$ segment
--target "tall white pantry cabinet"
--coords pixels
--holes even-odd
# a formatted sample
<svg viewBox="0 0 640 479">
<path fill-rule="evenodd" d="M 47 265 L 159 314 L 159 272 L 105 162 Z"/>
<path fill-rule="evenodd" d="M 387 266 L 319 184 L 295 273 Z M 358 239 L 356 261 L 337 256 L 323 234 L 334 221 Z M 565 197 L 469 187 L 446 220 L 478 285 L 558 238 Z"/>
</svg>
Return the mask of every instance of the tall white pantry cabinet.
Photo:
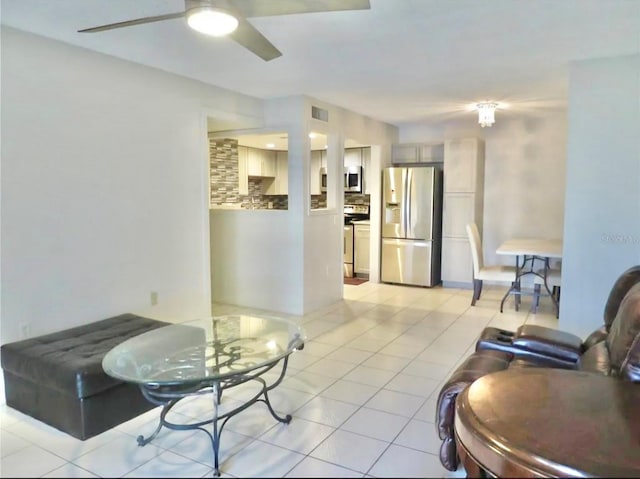
<svg viewBox="0 0 640 479">
<path fill-rule="evenodd" d="M 470 222 L 476 222 L 482 238 L 484 182 L 484 159 L 485 149 L 484 142 L 478 138 L 446 139 L 444 149 L 444 168 L 442 262 L 442 282 L 444 287 L 471 287 L 473 277 L 472 255 L 466 231 L 466 224 Z"/>
</svg>

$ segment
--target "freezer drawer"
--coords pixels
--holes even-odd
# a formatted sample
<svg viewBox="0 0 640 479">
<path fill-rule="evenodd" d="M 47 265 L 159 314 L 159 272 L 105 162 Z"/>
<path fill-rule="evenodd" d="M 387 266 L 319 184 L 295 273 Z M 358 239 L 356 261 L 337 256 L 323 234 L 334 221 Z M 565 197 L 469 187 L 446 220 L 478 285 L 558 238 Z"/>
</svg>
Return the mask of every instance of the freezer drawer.
<svg viewBox="0 0 640 479">
<path fill-rule="evenodd" d="M 382 238 L 381 263 L 381 282 L 434 287 L 433 281 L 432 268 L 432 241 L 423 241 Z"/>
</svg>

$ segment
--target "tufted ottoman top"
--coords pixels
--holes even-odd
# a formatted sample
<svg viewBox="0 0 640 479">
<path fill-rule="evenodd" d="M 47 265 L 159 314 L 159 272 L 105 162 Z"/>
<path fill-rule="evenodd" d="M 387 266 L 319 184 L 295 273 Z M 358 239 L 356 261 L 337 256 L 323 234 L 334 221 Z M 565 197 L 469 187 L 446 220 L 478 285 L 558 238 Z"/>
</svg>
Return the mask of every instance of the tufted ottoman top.
<svg viewBox="0 0 640 479">
<path fill-rule="evenodd" d="M 79 398 L 84 398 L 102 392 L 122 382 L 105 375 L 101 363 L 104 355 L 118 344 L 129 338 L 169 324 L 164 322 L 127 313 L 85 325 L 29 339 L 6 344 L 1 347 L 0 358 L 2 369 L 15 375 L 47 387 L 53 388 Z"/>
</svg>

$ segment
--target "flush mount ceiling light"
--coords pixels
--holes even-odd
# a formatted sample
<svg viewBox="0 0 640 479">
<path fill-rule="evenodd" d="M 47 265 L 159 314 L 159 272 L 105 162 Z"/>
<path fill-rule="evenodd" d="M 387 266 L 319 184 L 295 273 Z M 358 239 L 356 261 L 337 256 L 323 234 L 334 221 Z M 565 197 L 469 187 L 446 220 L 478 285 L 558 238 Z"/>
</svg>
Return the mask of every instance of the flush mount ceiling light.
<svg viewBox="0 0 640 479">
<path fill-rule="evenodd" d="M 497 103 L 493 102 L 482 102 L 476 104 L 476 109 L 478 112 L 478 120 L 481 127 L 488 127 L 492 126 L 495 121 L 495 111 L 498 105 Z"/>
<path fill-rule="evenodd" d="M 193 29 L 204 34 L 217 37 L 226 35 L 236 30 L 238 26 L 238 19 L 221 9 L 208 6 L 204 6 L 190 9 L 186 13 L 188 25 Z"/>
</svg>

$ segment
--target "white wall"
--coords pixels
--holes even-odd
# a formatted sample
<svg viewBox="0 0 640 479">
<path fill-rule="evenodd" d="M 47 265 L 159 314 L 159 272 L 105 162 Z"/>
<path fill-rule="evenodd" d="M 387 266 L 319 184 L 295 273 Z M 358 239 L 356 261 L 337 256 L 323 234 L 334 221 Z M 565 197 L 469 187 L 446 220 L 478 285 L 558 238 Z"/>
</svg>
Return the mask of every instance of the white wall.
<svg viewBox="0 0 640 479">
<path fill-rule="evenodd" d="M 485 171 L 483 229 L 483 249 L 486 264 L 514 264 L 514 258 L 495 254 L 497 247 L 508 238 L 525 237 L 561 238 L 563 234 L 565 181 L 566 175 L 566 111 L 555 111 L 526 115 L 497 111 L 495 125 L 483 129 L 477 125 L 477 118 L 470 112 L 468 118 L 440 123 L 427 123 L 400 126 L 400 142 L 439 142 L 448 138 L 479 137 L 485 141 Z"/>
<path fill-rule="evenodd" d="M 21 338 L 20 325 L 28 322 L 33 336 L 129 312 L 170 320 L 200 316 L 210 313 L 208 209 L 206 185 L 208 152 L 203 108 L 256 117 L 264 115 L 260 100 L 2 26 L 2 142 L 1 217 L 2 275 L 1 296 L 2 314 L 0 331 L 2 344 Z M 159 292 L 159 305 L 150 307 L 150 291 Z"/>
<path fill-rule="evenodd" d="M 566 201 L 564 232 L 563 284 L 559 327 L 583 336 L 602 325 L 602 315 L 606 299 L 613 283 L 619 275 L 629 267 L 640 264 L 640 55 L 586 61 L 574 63 L 570 68 L 569 121 Z"/>
<path fill-rule="evenodd" d="M 212 293 L 214 301 L 276 311 L 295 313 L 303 307 L 302 285 L 299 276 L 299 257 L 296 252 L 301 246 L 303 240 L 301 230 L 296 228 L 288 212 L 281 210 L 211 210 L 211 251 Z"/>
<path fill-rule="evenodd" d="M 20 340 L 25 323 L 33 337 L 129 311 L 169 321 L 209 315 L 211 299 L 210 242 L 225 241 L 230 247 L 222 268 L 231 269 L 235 284 L 213 283 L 214 294 L 237 304 L 300 314 L 342 298 L 342 202 L 329 214 L 313 215 L 308 213 L 308 133 L 313 122 L 309 120 L 311 102 L 330 110 L 328 130 L 342 143 L 346 137 L 387 146 L 397 140 L 397 128 L 305 97 L 269 101 L 267 111 L 261 100 L 9 28 L 2 27 L 2 233 L 1 342 Z M 250 213 L 239 222 L 220 212 L 221 229 L 209 224 L 206 117 L 214 112 L 224 119 L 268 120 L 268 125 L 288 130 L 294 163 L 289 176 L 290 207 L 286 214 L 264 217 Z M 150 305 L 150 292 L 159 293 L 159 305 Z"/>
</svg>

